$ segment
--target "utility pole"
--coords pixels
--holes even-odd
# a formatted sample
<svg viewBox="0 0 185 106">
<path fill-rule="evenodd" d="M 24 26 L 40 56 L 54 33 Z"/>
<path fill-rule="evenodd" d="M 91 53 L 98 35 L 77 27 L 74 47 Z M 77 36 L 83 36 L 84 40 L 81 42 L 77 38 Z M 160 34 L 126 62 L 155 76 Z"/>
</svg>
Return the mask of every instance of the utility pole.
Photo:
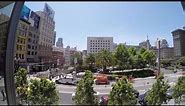
<svg viewBox="0 0 185 106">
<path fill-rule="evenodd" d="M 158 72 L 157 76 L 159 76 L 160 72 L 160 40 L 158 39 L 157 43 L 158 41 Z"/>
</svg>

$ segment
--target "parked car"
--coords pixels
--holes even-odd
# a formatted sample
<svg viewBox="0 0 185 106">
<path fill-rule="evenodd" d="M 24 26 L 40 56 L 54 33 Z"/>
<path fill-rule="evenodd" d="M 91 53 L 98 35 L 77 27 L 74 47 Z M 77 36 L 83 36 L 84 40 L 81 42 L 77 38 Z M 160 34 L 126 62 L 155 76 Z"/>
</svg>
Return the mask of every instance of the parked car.
<svg viewBox="0 0 185 106">
<path fill-rule="evenodd" d="M 110 83 L 106 75 L 98 75 L 96 76 L 94 81 L 96 85 L 101 84 L 109 84 Z"/>
</svg>

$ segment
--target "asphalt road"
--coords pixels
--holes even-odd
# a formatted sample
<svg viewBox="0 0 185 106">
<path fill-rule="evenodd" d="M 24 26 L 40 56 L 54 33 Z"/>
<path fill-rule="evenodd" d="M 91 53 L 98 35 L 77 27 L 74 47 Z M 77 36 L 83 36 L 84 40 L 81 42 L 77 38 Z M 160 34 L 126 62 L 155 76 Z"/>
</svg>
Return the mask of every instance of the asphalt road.
<svg viewBox="0 0 185 106">
<path fill-rule="evenodd" d="M 57 84 L 57 89 L 58 89 L 60 93 L 59 93 L 61 100 L 60 99 L 60 104 L 65 105 L 69 104 L 67 105 L 73 104 L 72 99 L 72 93 L 76 91 L 75 90 L 76 86 L 65 85 Z M 152 84 L 157 80 L 153 78 L 155 77 L 150 77 L 148 78 L 139 78 L 134 80 L 133 87 L 140 92 L 140 94 L 144 93 L 152 87 Z M 100 93 L 100 97 L 102 95 L 108 95 L 111 90 L 111 84 L 115 83 L 113 82 L 111 82 L 110 85 L 94 85 L 94 90 Z M 180 74 L 176 73 L 177 74 L 172 73 L 172 74 L 171 73 L 163 75 L 165 76 L 165 80 L 168 80 L 170 84 L 170 82 L 176 82 L 179 76 L 181 76 Z M 169 104 L 174 104 L 174 100 L 172 100 L 167 103 Z"/>
</svg>

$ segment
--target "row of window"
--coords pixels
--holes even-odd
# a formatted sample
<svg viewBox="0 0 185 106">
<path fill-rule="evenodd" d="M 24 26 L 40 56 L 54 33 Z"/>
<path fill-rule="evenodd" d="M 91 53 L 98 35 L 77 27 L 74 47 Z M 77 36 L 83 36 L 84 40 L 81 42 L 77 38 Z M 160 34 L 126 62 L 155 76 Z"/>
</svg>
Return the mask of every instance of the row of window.
<svg viewBox="0 0 185 106">
<path fill-rule="evenodd" d="M 17 40 L 17 42 L 22 44 L 26 44 L 26 40 L 23 38 L 18 37 Z"/>
<path fill-rule="evenodd" d="M 28 49 L 30 49 L 35 50 L 33 49 L 37 50 L 37 46 L 32 46 L 28 44 Z"/>
<path fill-rule="evenodd" d="M 110 43 L 90 43 L 91 45 L 95 45 L 93 44 L 98 45 L 110 45 Z"/>
<path fill-rule="evenodd" d="M 27 54 L 28 55 L 37 55 L 37 52 L 32 51 L 28 51 Z"/>
<path fill-rule="evenodd" d="M 35 38 L 40 39 L 38 38 L 40 37 L 35 34 L 31 34 L 33 33 L 29 32 L 29 36 Z"/>
<path fill-rule="evenodd" d="M 19 28 L 18 34 L 21 36 L 25 36 L 26 38 L 27 32 L 27 31 L 20 29 Z"/>
<path fill-rule="evenodd" d="M 100 45 L 102 46 L 98 45 L 94 45 L 96 46 L 92 45 L 94 46 L 91 45 L 90 47 L 111 47 L 107 45 Z"/>
<path fill-rule="evenodd" d="M 18 45 L 17 43 L 16 48 L 16 50 L 19 51 L 25 51 L 26 49 L 26 47 L 22 45 Z"/>
<path fill-rule="evenodd" d="M 95 50 L 104 49 L 108 49 L 109 51 L 110 48 L 90 48 L 90 50 L 94 50 L 95 49 Z"/>
<path fill-rule="evenodd" d="M 90 42 L 110 42 L 110 40 L 90 40 Z"/>
<path fill-rule="evenodd" d="M 19 59 L 24 59 L 25 58 L 24 54 L 16 54 L 16 58 Z"/>
<path fill-rule="evenodd" d="M 28 38 L 28 42 L 30 43 L 37 44 L 39 42 L 37 40 L 33 40 L 30 38 Z"/>
</svg>

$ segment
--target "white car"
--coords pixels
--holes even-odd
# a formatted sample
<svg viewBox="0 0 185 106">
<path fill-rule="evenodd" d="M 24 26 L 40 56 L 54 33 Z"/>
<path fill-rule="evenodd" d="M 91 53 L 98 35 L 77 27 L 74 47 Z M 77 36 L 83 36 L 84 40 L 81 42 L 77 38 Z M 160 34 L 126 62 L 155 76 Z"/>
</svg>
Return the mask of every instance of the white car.
<svg viewBox="0 0 185 106">
<path fill-rule="evenodd" d="M 72 100 L 74 100 L 75 95 L 75 91 L 73 94 L 72 92 Z M 96 92 L 94 95 L 99 97 L 100 93 L 99 95 L 99 92 Z"/>
</svg>

